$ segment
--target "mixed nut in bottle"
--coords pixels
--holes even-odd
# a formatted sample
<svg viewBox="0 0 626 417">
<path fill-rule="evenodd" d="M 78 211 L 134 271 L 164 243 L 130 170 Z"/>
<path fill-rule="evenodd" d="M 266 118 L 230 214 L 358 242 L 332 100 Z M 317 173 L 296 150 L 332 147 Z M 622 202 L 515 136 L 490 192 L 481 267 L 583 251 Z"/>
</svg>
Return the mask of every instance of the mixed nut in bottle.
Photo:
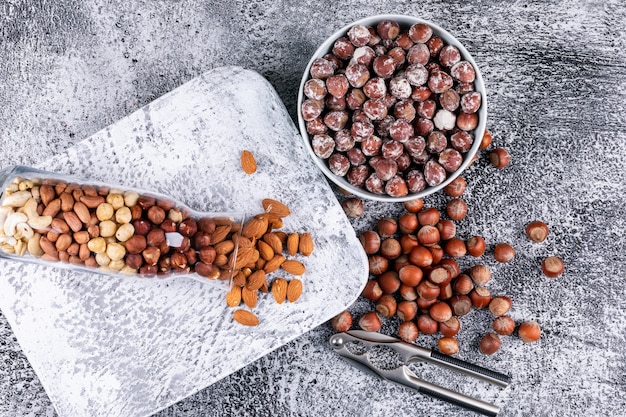
<svg viewBox="0 0 626 417">
<path fill-rule="evenodd" d="M 73 178 L 63 175 L 22 166 L 13 166 L 0 171 L 0 257 L 71 268 L 84 269 L 106 274 L 130 274 L 139 276 L 164 278 L 177 274 L 190 274 L 199 278 L 228 280 L 232 278 L 243 215 L 200 213 L 163 195 Z"/>
</svg>

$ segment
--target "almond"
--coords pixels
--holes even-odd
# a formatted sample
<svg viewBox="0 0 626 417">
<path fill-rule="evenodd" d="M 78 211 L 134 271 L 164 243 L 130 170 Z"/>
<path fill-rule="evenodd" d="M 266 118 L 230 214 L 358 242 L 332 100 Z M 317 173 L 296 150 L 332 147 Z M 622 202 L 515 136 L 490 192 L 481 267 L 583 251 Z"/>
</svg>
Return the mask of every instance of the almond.
<svg viewBox="0 0 626 417">
<path fill-rule="evenodd" d="M 284 231 L 275 231 L 274 234 L 279 238 L 283 245 L 287 242 L 288 236 Z"/>
<path fill-rule="evenodd" d="M 282 253 L 283 248 L 283 244 L 281 240 L 276 233 L 270 232 L 272 233 L 266 233 L 263 237 L 263 241 L 267 243 L 271 247 L 275 254 L 279 254 Z"/>
<path fill-rule="evenodd" d="M 235 307 L 239 306 L 241 302 L 242 294 L 241 287 L 235 285 L 226 295 L 226 301 L 227 305 L 231 307 Z"/>
<path fill-rule="evenodd" d="M 242 236 L 252 239 L 253 238 L 259 238 L 263 236 L 267 230 L 268 224 L 267 219 L 252 218 L 245 224 L 242 230 Z"/>
<path fill-rule="evenodd" d="M 246 277 L 243 272 L 241 270 L 234 274 L 233 279 L 233 284 L 237 286 L 241 287 L 245 286 L 246 282 Z"/>
<path fill-rule="evenodd" d="M 276 270 L 281 267 L 281 265 L 285 262 L 285 258 L 282 254 L 277 254 L 271 260 L 267 261 L 264 267 L 264 271 L 268 274 Z"/>
<path fill-rule="evenodd" d="M 271 246 L 267 243 L 266 242 L 261 240 L 257 242 L 257 248 L 259 251 L 261 258 L 265 260 L 266 261 L 268 261 L 273 258 L 275 253 Z"/>
<path fill-rule="evenodd" d="M 276 278 L 272 283 L 272 294 L 274 298 L 278 304 L 282 304 L 285 300 L 287 296 L 288 282 L 283 278 Z"/>
<path fill-rule="evenodd" d="M 239 323 L 245 326 L 256 326 L 259 324 L 259 320 L 257 316 L 250 312 L 245 310 L 236 310 L 233 314 L 233 319 Z"/>
<path fill-rule="evenodd" d="M 221 242 L 218 242 L 220 243 L 214 245 L 214 248 L 217 254 L 224 254 L 226 255 L 233 251 L 234 247 L 235 246 L 233 241 L 231 240 L 225 240 Z"/>
<path fill-rule="evenodd" d="M 314 249 L 314 243 L 312 238 L 310 234 L 306 232 L 300 235 L 299 244 L 299 251 L 302 255 L 306 256 L 310 256 L 312 253 Z"/>
<path fill-rule="evenodd" d="M 240 160 L 242 168 L 246 174 L 252 174 L 256 171 L 257 167 L 256 161 L 252 153 L 248 150 L 244 150 L 241 154 Z"/>
<path fill-rule="evenodd" d="M 236 269 L 241 269 L 249 263 L 253 256 L 254 248 L 250 247 L 239 247 L 236 253 L 234 265 L 233 267 Z M 232 258 L 235 252 L 231 253 L 229 263 L 232 264 L 233 262 Z"/>
<path fill-rule="evenodd" d="M 275 214 L 280 217 L 284 217 L 288 216 L 291 212 L 289 208 L 284 204 L 276 200 L 272 199 L 262 199 L 262 205 L 264 209 L 267 213 Z"/>
<path fill-rule="evenodd" d="M 211 243 L 214 245 L 226 239 L 231 230 L 231 226 L 229 225 L 224 225 L 220 226 L 217 226 L 215 230 L 211 234 Z"/>
<path fill-rule="evenodd" d="M 298 251 L 299 243 L 299 233 L 295 232 L 289 235 L 287 239 L 287 250 L 290 256 L 295 256 Z"/>
<path fill-rule="evenodd" d="M 293 275 L 303 275 L 305 271 L 305 266 L 300 262 L 296 260 L 286 260 L 281 265 L 282 269 L 289 273 Z"/>
<path fill-rule="evenodd" d="M 289 282 L 287 290 L 287 298 L 289 302 L 294 302 L 298 299 L 299 299 L 302 293 L 303 289 L 302 282 L 298 279 L 293 279 Z"/>
<path fill-rule="evenodd" d="M 247 279 L 245 288 L 252 290 L 257 290 L 261 288 L 266 281 L 266 273 L 262 270 L 257 270 L 250 275 Z"/>
<path fill-rule="evenodd" d="M 253 308 L 257 305 L 258 295 L 257 290 L 251 290 L 245 287 L 244 286 L 241 290 L 241 295 L 244 302 L 249 308 Z"/>
<path fill-rule="evenodd" d="M 86 224 L 90 222 L 91 216 L 89 210 L 85 204 L 79 201 L 78 201 L 76 202 L 75 202 L 73 207 L 74 211 L 82 223 Z"/>
</svg>

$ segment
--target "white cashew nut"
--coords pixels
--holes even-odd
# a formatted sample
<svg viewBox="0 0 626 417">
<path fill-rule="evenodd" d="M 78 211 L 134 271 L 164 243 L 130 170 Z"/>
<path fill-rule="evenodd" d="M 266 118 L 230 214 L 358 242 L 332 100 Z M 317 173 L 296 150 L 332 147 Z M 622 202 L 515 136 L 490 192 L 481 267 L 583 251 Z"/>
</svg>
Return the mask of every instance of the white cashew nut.
<svg viewBox="0 0 626 417">
<path fill-rule="evenodd" d="M 27 222 L 30 227 L 34 229 L 41 230 L 47 228 L 51 224 L 52 220 L 52 216 L 40 216 L 37 211 L 37 202 L 33 197 L 27 200 L 22 209 L 28 218 Z"/>
<path fill-rule="evenodd" d="M 17 207 L 22 207 L 32 196 L 31 191 L 18 191 L 5 197 L 2 202 L 2 206 Z"/>
<path fill-rule="evenodd" d="M 22 213 L 15 212 L 8 215 L 4 223 L 3 229 L 6 236 L 13 236 L 16 232 L 16 227 L 18 223 L 25 223 L 28 219 L 26 215 Z"/>
<path fill-rule="evenodd" d="M 0 206 L 0 230 L 3 230 L 5 221 L 9 214 L 13 213 L 13 208 L 6 206 Z"/>
<path fill-rule="evenodd" d="M 17 240 L 13 237 L 5 236 L 1 236 L 0 239 L 0 244 L 7 244 L 13 246 L 17 243 Z"/>
<path fill-rule="evenodd" d="M 40 245 L 40 241 L 41 235 L 37 233 L 35 233 L 28 241 L 27 245 L 27 249 L 30 254 L 37 257 L 43 256 L 44 252 Z"/>
<path fill-rule="evenodd" d="M 33 230 L 27 223 L 19 223 L 17 224 L 16 225 L 16 232 L 14 236 L 15 238 L 20 239 L 24 239 L 28 240 L 29 239 L 34 235 L 34 231 Z"/>
</svg>

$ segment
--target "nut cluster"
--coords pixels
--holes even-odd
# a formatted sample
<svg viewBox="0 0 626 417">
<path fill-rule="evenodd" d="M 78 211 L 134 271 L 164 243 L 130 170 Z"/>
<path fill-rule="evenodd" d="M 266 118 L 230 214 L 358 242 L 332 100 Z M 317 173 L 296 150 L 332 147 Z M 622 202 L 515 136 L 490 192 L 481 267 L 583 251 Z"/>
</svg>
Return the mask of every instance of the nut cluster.
<svg viewBox="0 0 626 417">
<path fill-rule="evenodd" d="M 214 217 L 191 218 L 188 209 L 164 198 L 97 185 L 70 183 L 56 179 L 26 179 L 17 177 L 4 189 L 0 209 L 0 247 L 4 252 L 20 256 L 28 255 L 50 262 L 64 262 L 83 267 L 96 268 L 103 272 L 116 272 L 146 276 L 164 276 L 176 273 L 194 273 L 210 279 L 230 279 L 233 273 L 234 255 L 240 227 L 232 218 Z"/>
<path fill-rule="evenodd" d="M 360 236 L 361 243 L 368 257 L 371 277 L 361 295 L 374 303 L 374 311 L 368 311 L 359 318 L 358 325 L 364 330 L 377 331 L 382 328 L 384 318 L 398 317 L 400 321 L 397 332 L 399 337 L 406 342 L 413 342 L 422 334 L 433 335 L 439 333 L 438 349 L 444 354 L 454 354 L 460 351 L 456 335 L 460 330 L 462 317 L 474 310 L 488 310 L 493 318 L 492 326 L 493 330 L 481 339 L 478 349 L 485 354 L 494 354 L 502 344 L 500 337 L 512 334 L 517 326 L 509 314 L 513 301 L 507 295 L 492 295 L 488 285 L 492 278 L 490 267 L 478 262 L 465 271 L 461 271 L 457 259 L 467 255 L 477 258 L 482 256 L 486 249 L 485 240 L 480 236 L 473 236 L 467 239 L 458 237 L 454 218 L 447 219 L 434 207 L 424 207 L 424 200 L 418 199 L 403 203 L 406 211 L 397 218 L 385 217 L 379 220 L 374 229 L 363 232 Z M 345 310 L 330 322 L 336 331 L 347 331 L 352 325 L 352 315 Z M 505 243 L 497 244 L 493 254 L 499 262 L 510 262 L 515 254 L 513 248 Z M 525 324 L 519 327 L 520 337 L 526 342 L 536 341 L 541 333 L 535 322 L 531 329 Z M 459 201 L 464 189 L 465 180 L 459 177 L 446 192 L 455 201 Z"/>
<path fill-rule="evenodd" d="M 234 266 L 235 270 L 231 289 L 226 295 L 226 304 L 231 307 L 238 307 L 243 303 L 249 309 L 256 307 L 259 295 L 271 293 L 276 303 L 294 302 L 299 299 L 303 291 L 303 283 L 301 279 L 293 277 L 288 280 L 284 277 L 284 273 L 299 277 L 305 273 L 305 265 L 294 257 L 298 256 L 307 257 L 314 252 L 314 240 L 309 232 L 287 232 L 280 230 L 283 225 L 282 219 L 290 214 L 288 207 L 275 200 L 265 198 L 262 202 L 265 212 L 255 216 L 244 224 L 239 242 L 239 247 Z M 233 313 L 234 320 L 243 325 L 254 326 L 259 324 L 259 320 L 255 314 L 247 310 L 239 309 Z M 273 273 L 282 275 L 270 278 Z"/>
<path fill-rule="evenodd" d="M 326 55 L 313 61 L 310 70 L 310 79 L 305 82 L 303 91 L 306 98 L 301 105 L 301 115 L 306 124 L 306 130 L 312 136 L 311 145 L 316 155 L 327 161 L 330 170 L 337 176 L 344 177 L 352 185 L 376 194 L 385 194 L 396 197 L 419 192 L 430 186 L 436 186 L 445 181 L 448 176 L 458 170 L 474 142 L 473 131 L 478 124 L 478 111 L 482 103 L 481 93 L 474 90 L 476 71 L 470 62 L 464 60 L 458 48 L 447 44 L 426 24 L 415 24 L 404 30 L 393 20 L 383 20 L 375 27 L 353 26 L 346 34 L 335 41 L 331 51 Z"/>
</svg>

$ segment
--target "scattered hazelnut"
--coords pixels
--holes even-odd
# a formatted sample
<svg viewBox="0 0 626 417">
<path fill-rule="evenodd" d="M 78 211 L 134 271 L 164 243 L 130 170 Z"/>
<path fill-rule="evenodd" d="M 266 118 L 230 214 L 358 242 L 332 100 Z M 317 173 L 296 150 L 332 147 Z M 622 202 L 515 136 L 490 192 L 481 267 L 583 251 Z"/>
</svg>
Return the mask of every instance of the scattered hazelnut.
<svg viewBox="0 0 626 417">
<path fill-rule="evenodd" d="M 482 287 L 478 287 L 473 289 L 469 294 L 472 304 L 474 308 L 480 309 L 484 308 L 488 306 L 491 300 L 491 295 L 490 291 L 486 288 Z"/>
<path fill-rule="evenodd" d="M 375 301 L 379 299 L 383 294 L 382 288 L 381 289 L 377 279 L 370 279 L 366 284 L 361 294 L 364 298 Z"/>
<path fill-rule="evenodd" d="M 472 302 L 469 296 L 461 294 L 458 294 L 451 297 L 449 301 L 450 306 L 454 315 L 457 316 L 462 316 L 468 314 L 470 311 L 472 306 Z"/>
<path fill-rule="evenodd" d="M 533 221 L 528 224 L 525 229 L 526 234 L 532 241 L 537 242 L 543 242 L 547 237 L 549 233 L 548 226 L 544 222 L 538 221 Z"/>
<path fill-rule="evenodd" d="M 489 309 L 492 314 L 496 316 L 501 316 L 507 313 L 510 309 L 512 305 L 512 301 L 509 297 L 505 296 L 497 296 L 493 297 L 489 304 Z"/>
<path fill-rule="evenodd" d="M 331 324 L 333 329 L 338 332 L 344 332 L 349 331 L 352 325 L 353 318 L 351 313 L 347 311 L 343 311 L 337 315 L 331 320 Z"/>
<path fill-rule="evenodd" d="M 370 331 L 377 331 L 381 329 L 382 325 L 381 319 L 375 311 L 371 311 L 363 314 L 359 320 L 358 324 L 363 330 Z"/>
<path fill-rule="evenodd" d="M 503 263 L 509 262 L 515 255 L 515 250 L 510 244 L 506 243 L 500 243 L 495 246 L 494 251 L 494 257 L 496 261 Z"/>
<path fill-rule="evenodd" d="M 508 316 L 503 315 L 495 318 L 492 325 L 493 329 L 497 334 L 502 335 L 508 335 L 512 334 L 515 328 L 515 323 L 512 318 Z"/>
<path fill-rule="evenodd" d="M 397 306 L 397 302 L 392 294 L 384 294 L 378 299 L 376 303 L 375 308 L 378 313 L 384 317 L 391 317 L 396 314 Z"/>
<path fill-rule="evenodd" d="M 401 283 L 397 272 L 393 271 L 388 271 L 378 276 L 378 283 L 384 294 L 392 294 L 399 290 Z"/>
<path fill-rule="evenodd" d="M 416 317 L 417 313 L 417 304 L 415 301 L 403 300 L 397 304 L 396 314 L 402 321 L 412 321 Z"/>
<path fill-rule="evenodd" d="M 360 199 L 355 197 L 351 197 L 342 202 L 342 207 L 346 215 L 351 218 L 357 218 L 362 216 L 364 208 L 363 203 Z"/>
<path fill-rule="evenodd" d="M 469 276 L 465 274 L 460 274 L 455 280 L 453 285 L 453 289 L 457 294 L 461 295 L 465 295 L 469 294 L 474 287 L 473 282 Z"/>
<path fill-rule="evenodd" d="M 479 147 L 480 150 L 483 150 L 490 146 L 492 142 L 492 134 L 487 130 L 486 129 L 481 140 L 481 143 Z"/>
<path fill-rule="evenodd" d="M 368 257 L 369 270 L 372 275 L 380 275 L 386 272 L 389 266 L 389 262 L 386 258 L 381 255 L 375 254 Z"/>
<path fill-rule="evenodd" d="M 377 230 L 381 237 L 388 237 L 396 233 L 398 228 L 396 219 L 391 218 L 387 217 L 379 220 L 377 226 Z"/>
<path fill-rule="evenodd" d="M 501 341 L 498 335 L 494 333 L 488 333 L 480 340 L 479 347 L 480 351 L 484 354 L 490 355 L 493 354 L 499 350 L 501 346 Z"/>
<path fill-rule="evenodd" d="M 428 225 L 432 226 L 436 226 L 440 219 L 440 215 L 439 211 L 435 208 L 429 208 L 421 210 L 418 214 L 418 220 L 420 225 L 424 226 Z"/>
<path fill-rule="evenodd" d="M 463 200 L 458 198 L 454 198 L 447 203 L 446 212 L 449 217 L 453 220 L 459 221 L 466 217 L 468 209 L 466 204 Z"/>
<path fill-rule="evenodd" d="M 417 338 L 419 334 L 418 327 L 415 322 L 411 321 L 404 321 L 399 325 L 398 330 L 398 337 L 405 342 L 409 343 L 414 342 Z"/>
<path fill-rule="evenodd" d="M 429 313 L 432 319 L 438 322 L 444 322 L 448 320 L 452 317 L 452 311 L 449 305 L 444 302 L 438 301 L 429 309 Z"/>
<path fill-rule="evenodd" d="M 445 247 L 445 252 L 450 256 L 454 258 L 463 257 L 467 252 L 466 244 L 463 240 L 459 238 L 453 237 L 446 242 Z"/>
<path fill-rule="evenodd" d="M 367 255 L 375 254 L 380 249 L 381 241 L 380 237 L 376 231 L 370 231 L 372 230 L 363 232 L 360 236 L 359 239 Z"/>
<path fill-rule="evenodd" d="M 455 336 L 460 330 L 461 324 L 457 317 L 452 317 L 444 322 L 439 322 L 439 330 L 444 336 L 449 337 Z"/>
<path fill-rule="evenodd" d="M 380 253 L 383 256 L 389 259 L 394 259 L 398 257 L 402 252 L 402 248 L 400 243 L 396 238 L 388 237 L 381 242 Z"/>
<path fill-rule="evenodd" d="M 471 256 L 475 257 L 479 257 L 483 255 L 486 249 L 486 244 L 484 239 L 480 236 L 474 236 L 466 241 L 466 245 L 467 251 Z"/>
<path fill-rule="evenodd" d="M 481 287 L 485 285 L 490 281 L 491 277 L 491 270 L 486 266 L 482 264 L 478 264 L 473 266 L 470 270 L 469 276 L 473 280 L 474 284 Z"/>
<path fill-rule="evenodd" d="M 550 278 L 555 278 L 561 275 L 564 271 L 564 265 L 563 260 L 556 256 L 549 256 L 542 261 L 541 267 L 544 274 L 545 275 Z"/>
<path fill-rule="evenodd" d="M 418 198 L 416 199 L 407 201 L 403 203 L 405 209 L 411 213 L 416 213 L 420 211 L 424 206 L 424 202 L 422 198 Z"/>
<path fill-rule="evenodd" d="M 491 152 L 489 156 L 491 164 L 496 168 L 501 169 L 507 166 L 510 162 L 510 156 L 508 152 L 503 148 L 496 148 Z"/>
<path fill-rule="evenodd" d="M 417 321 L 417 325 L 420 332 L 424 334 L 435 334 L 438 330 L 438 323 L 427 314 L 423 314 L 418 317 Z"/>
<path fill-rule="evenodd" d="M 448 355 L 453 355 L 458 353 L 459 349 L 458 342 L 456 338 L 452 337 L 441 337 L 438 342 L 438 347 L 441 353 Z"/>
<path fill-rule="evenodd" d="M 531 343 L 536 341 L 540 339 L 541 335 L 541 331 L 540 327 L 536 321 L 530 321 L 522 323 L 519 327 L 518 333 L 523 342 L 527 343 Z"/>
</svg>

